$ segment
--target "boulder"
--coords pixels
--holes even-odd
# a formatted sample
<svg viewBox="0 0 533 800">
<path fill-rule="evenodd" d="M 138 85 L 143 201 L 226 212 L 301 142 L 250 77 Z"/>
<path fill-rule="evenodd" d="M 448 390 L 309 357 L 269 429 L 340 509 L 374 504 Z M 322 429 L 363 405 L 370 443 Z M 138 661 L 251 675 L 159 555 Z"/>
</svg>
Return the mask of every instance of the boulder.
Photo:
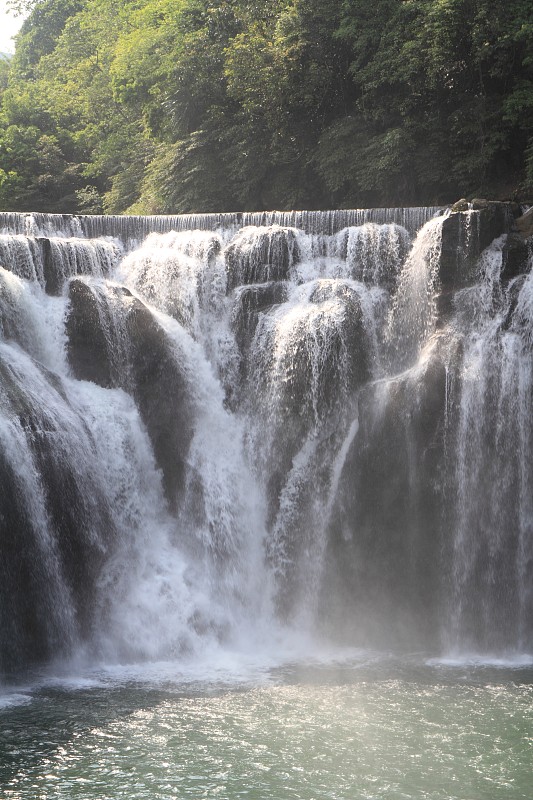
<svg viewBox="0 0 533 800">
<path fill-rule="evenodd" d="M 128 304 L 126 326 L 131 344 L 131 372 L 134 398 L 151 441 L 157 463 L 163 474 L 163 485 L 167 499 L 172 510 L 176 510 L 184 487 L 187 456 L 193 432 L 193 413 L 187 383 L 177 355 L 173 350 L 165 332 L 157 322 L 147 307 L 136 298 L 130 298 Z"/>
<path fill-rule="evenodd" d="M 94 289 L 81 279 L 73 279 L 69 284 L 68 291 L 69 305 L 66 319 L 67 349 L 68 360 L 73 373 L 77 379 L 91 381 L 106 388 L 114 386 L 111 367 L 112 345 L 106 335 L 104 321 L 105 307 L 99 303 Z"/>
<path fill-rule="evenodd" d="M 37 237 L 37 241 L 41 247 L 43 271 L 46 293 L 53 296 L 57 296 L 61 295 L 64 280 L 63 276 L 57 268 L 53 251 L 49 238 L 41 237 Z"/>
<path fill-rule="evenodd" d="M 466 198 L 462 198 L 454 203 L 451 207 L 451 212 L 454 213 L 469 211 L 470 205 Z"/>
<path fill-rule="evenodd" d="M 490 245 L 492 241 L 502 235 L 511 231 L 513 227 L 514 221 L 513 204 L 506 202 L 502 202 L 490 201 L 487 207 L 479 211 L 479 218 L 476 224 L 476 242 L 475 247 L 479 254 Z"/>
<path fill-rule="evenodd" d="M 193 417 L 188 388 L 179 358 L 165 332 L 148 308 L 126 288 L 107 286 L 107 295 L 96 285 L 91 285 L 79 279 L 72 279 L 69 285 L 70 305 L 66 323 L 68 342 L 67 350 L 69 362 L 76 378 L 92 381 L 106 388 L 121 388 L 132 393 L 151 441 L 157 463 L 162 470 L 164 491 L 171 508 L 176 509 L 184 484 L 186 459 L 192 435 Z M 122 336 L 126 337 L 126 344 L 118 339 Z"/>
<path fill-rule="evenodd" d="M 237 289 L 232 310 L 231 323 L 241 352 L 249 346 L 254 335 L 260 313 L 266 311 L 274 305 L 285 302 L 288 296 L 289 284 L 281 281 L 273 281 L 267 283 L 244 286 Z"/>
</svg>

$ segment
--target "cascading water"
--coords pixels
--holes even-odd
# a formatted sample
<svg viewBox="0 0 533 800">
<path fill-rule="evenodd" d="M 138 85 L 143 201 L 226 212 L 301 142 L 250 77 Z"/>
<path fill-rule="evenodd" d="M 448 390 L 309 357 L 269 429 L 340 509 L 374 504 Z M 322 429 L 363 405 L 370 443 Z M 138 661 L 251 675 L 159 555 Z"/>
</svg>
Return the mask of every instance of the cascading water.
<svg viewBox="0 0 533 800">
<path fill-rule="evenodd" d="M 531 465 L 533 286 L 530 275 L 505 279 L 506 238 L 497 238 L 461 283 L 449 284 L 462 260 L 475 259 L 472 242 L 485 245 L 483 229 L 464 215 L 458 245 L 450 245 L 446 227 L 461 215 L 435 217 L 436 209 L 369 210 L 147 218 L 68 217 L 2 214 L 0 218 L 0 390 L 1 550 L 0 664 L 5 673 L 57 657 L 133 661 L 192 657 L 209 647 L 254 646 L 284 629 L 326 633 L 356 644 L 418 646 L 449 650 L 507 651 L 532 649 L 533 478 Z"/>
<path fill-rule="evenodd" d="M 515 279 L 502 289 L 499 281 L 502 264 L 502 239 L 485 251 L 480 262 L 480 285 L 457 294 L 457 325 L 464 342 L 464 351 L 457 377 L 462 390 L 455 399 L 448 421 L 454 445 L 450 458 L 450 493 L 455 499 L 451 521 L 451 595 L 449 645 L 458 650 L 466 646 L 472 647 L 525 650 L 531 646 L 532 620 L 531 615 L 533 550 L 533 472 L 531 459 L 533 440 L 532 418 L 533 406 L 532 325 L 532 273 Z"/>
</svg>

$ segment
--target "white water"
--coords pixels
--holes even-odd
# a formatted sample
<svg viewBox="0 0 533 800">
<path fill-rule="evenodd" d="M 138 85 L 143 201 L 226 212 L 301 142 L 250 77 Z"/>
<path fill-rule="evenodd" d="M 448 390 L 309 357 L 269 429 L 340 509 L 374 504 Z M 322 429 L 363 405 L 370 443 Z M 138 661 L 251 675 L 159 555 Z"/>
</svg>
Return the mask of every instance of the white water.
<svg viewBox="0 0 533 800">
<path fill-rule="evenodd" d="M 399 284 L 389 314 L 386 332 L 386 339 L 392 352 L 393 364 L 401 366 L 409 366 L 415 361 L 421 348 L 434 331 L 436 320 L 436 296 L 438 288 L 438 269 L 441 250 L 441 237 L 443 217 L 430 221 L 418 233 L 412 249 L 403 266 L 399 279 Z"/>
<path fill-rule="evenodd" d="M 533 472 L 531 458 L 533 439 L 533 372 L 531 349 L 533 283 L 530 272 L 519 290 L 510 324 L 505 322 L 509 312 L 510 295 L 518 288 L 511 283 L 505 294 L 498 286 L 504 240 L 496 240 L 479 261 L 481 283 L 473 290 L 464 290 L 458 297 L 458 319 L 467 335 L 465 352 L 459 378 L 462 389 L 452 424 L 457 425 L 457 444 L 452 466 L 452 472 L 457 501 L 453 540 L 451 625 L 449 646 L 453 649 L 469 648 L 469 641 L 477 638 L 479 631 L 472 629 L 474 608 L 486 631 L 491 629 L 513 631 L 517 652 L 527 646 L 530 627 L 527 610 L 531 599 L 530 567 L 533 557 Z M 481 561 L 488 577 L 484 588 L 473 592 Z"/>
</svg>

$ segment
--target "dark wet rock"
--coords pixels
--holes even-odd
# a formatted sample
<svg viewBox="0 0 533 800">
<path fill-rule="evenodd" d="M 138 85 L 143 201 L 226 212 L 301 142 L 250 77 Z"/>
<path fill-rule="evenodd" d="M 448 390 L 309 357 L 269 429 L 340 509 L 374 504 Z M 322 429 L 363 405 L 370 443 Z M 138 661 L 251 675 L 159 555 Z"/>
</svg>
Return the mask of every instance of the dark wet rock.
<svg viewBox="0 0 533 800">
<path fill-rule="evenodd" d="M 462 358 L 461 343 L 446 330 L 434 342 L 430 351 L 417 367 L 395 378 L 369 385 L 361 390 L 359 404 L 359 431 L 346 457 L 330 527 L 322 603 L 324 623 L 361 645 L 382 646 L 386 643 L 408 648 L 415 641 L 434 645 L 442 584 L 441 559 L 445 477 L 443 473 L 447 407 L 451 375 L 456 375 Z"/>
<path fill-rule="evenodd" d="M 188 388 L 177 355 L 173 350 L 167 335 L 146 306 L 123 287 L 107 287 L 107 295 L 103 295 L 98 287 L 74 278 L 69 285 L 70 307 L 66 323 L 68 342 L 67 350 L 70 365 L 77 379 L 90 380 L 104 387 L 120 387 L 132 393 L 150 438 L 158 465 L 162 470 L 165 493 L 171 507 L 175 508 L 184 485 L 185 464 L 192 433 L 192 411 L 190 405 Z"/>
<path fill-rule="evenodd" d="M 13 466 L 0 450 L 0 478 L 3 489 L 0 507 L 0 629 L 4 638 L 11 639 L 9 647 L 0 649 L 7 661 L 3 666 L 8 669 L 68 654 L 72 641 L 67 637 L 90 635 L 97 578 L 106 552 L 115 538 L 114 524 L 98 482 L 79 457 L 79 452 L 72 444 L 79 441 L 90 442 L 90 434 L 81 418 L 75 431 L 72 421 L 75 417 L 58 378 L 37 366 L 54 397 L 54 412 L 43 405 L 40 398 L 27 391 L 24 382 L 8 364 L 0 362 L 1 402 L 3 412 L 9 415 L 30 449 L 35 469 L 40 476 L 41 497 L 30 496 L 21 489 L 20 477 L 14 473 Z M 65 600 L 71 610 L 67 636 L 63 607 Z"/>
<path fill-rule="evenodd" d="M 31 281 L 41 278 L 42 272 L 42 258 L 41 249 L 37 241 L 32 238 L 19 235 L 0 235 L 0 266 L 23 279 Z"/>
<path fill-rule="evenodd" d="M 479 220 L 476 226 L 476 246 L 480 254 L 495 239 L 510 231 L 514 223 L 514 217 L 512 204 L 505 202 L 499 202 L 491 201 L 485 209 L 481 209 L 479 213 Z"/>
<path fill-rule="evenodd" d="M 451 207 L 451 213 L 455 213 L 468 211 L 470 207 L 468 200 L 466 198 L 462 198 L 454 203 Z"/>
<path fill-rule="evenodd" d="M 442 288 L 436 298 L 436 308 L 437 316 L 436 325 L 437 329 L 441 329 L 448 324 L 454 312 L 454 306 L 455 290 L 448 288 Z"/>
<path fill-rule="evenodd" d="M 83 464 L 77 463 L 74 450 L 67 454 L 50 446 L 50 440 L 57 439 L 60 432 L 56 429 L 51 437 L 45 430 L 32 431 L 32 446 L 35 452 L 36 464 L 43 479 L 47 508 L 51 527 L 57 539 L 60 559 L 67 583 L 74 599 L 77 614 L 76 632 L 83 640 L 92 634 L 92 615 L 97 589 L 97 581 L 107 553 L 112 547 L 117 535 L 113 521 L 113 516 L 98 481 Z M 90 431 L 84 431 L 84 436 L 90 440 Z"/>
<path fill-rule="evenodd" d="M 444 220 L 442 228 L 442 246 L 439 273 L 440 281 L 444 291 L 461 289 L 476 282 L 478 276 L 477 269 L 477 261 L 481 253 L 494 240 L 512 229 L 514 218 L 510 203 L 491 202 L 478 210 L 460 211 L 454 212 L 452 206 L 452 213 Z"/>
<path fill-rule="evenodd" d="M 45 290 L 49 295 L 58 296 L 61 294 L 63 285 L 63 277 L 57 268 L 51 243 L 49 238 L 39 237 L 35 240 L 40 244 L 42 255 L 43 272 L 45 284 Z"/>
<path fill-rule="evenodd" d="M 440 283 L 444 290 L 454 290 L 472 282 L 475 276 L 473 259 L 469 259 L 468 270 L 466 268 L 464 253 L 469 247 L 467 223 L 472 219 L 459 212 L 452 214 L 444 220 L 442 228 L 442 242 L 439 271 Z"/>
<path fill-rule="evenodd" d="M 502 254 L 503 258 L 502 262 L 501 281 L 508 281 L 528 271 L 529 267 L 530 247 L 520 234 L 511 231 L 508 235 L 503 248 Z"/>
<path fill-rule="evenodd" d="M 288 296 L 289 286 L 287 282 L 275 282 L 239 287 L 235 290 L 230 322 L 235 338 L 239 353 L 238 368 L 238 378 L 227 392 L 227 404 L 233 409 L 237 408 L 242 401 L 242 392 L 245 386 L 251 368 L 250 357 L 250 351 L 257 326 L 262 315 L 268 313 L 273 307 L 285 302 Z"/>
<path fill-rule="evenodd" d="M 29 664 L 41 662 L 53 656 L 54 641 L 58 633 L 54 619 L 47 606 L 47 573 L 41 559 L 35 558 L 34 541 L 35 535 L 24 499 L 20 497 L 18 485 L 12 466 L 8 463 L 0 448 L 0 479 L 2 487 L 2 500 L 0 511 L 0 673 L 14 672 Z M 21 586 L 25 586 L 25 591 L 21 592 Z"/>
<path fill-rule="evenodd" d="M 60 295 L 66 282 L 71 278 L 77 275 L 98 276 L 107 275 L 116 265 L 122 251 L 117 244 L 101 240 L 87 240 L 74 237 L 70 239 L 58 237 L 53 238 L 37 237 L 36 241 L 41 249 L 44 284 L 46 292 L 51 295 Z"/>
<path fill-rule="evenodd" d="M 533 207 L 532 207 L 527 211 L 514 222 L 514 230 L 524 239 L 533 236 Z"/>
<path fill-rule="evenodd" d="M 88 380 L 106 388 L 115 385 L 112 379 L 110 344 L 105 334 L 105 328 L 102 305 L 98 301 L 95 291 L 88 284 L 81 280 L 75 279 L 70 282 L 68 290 L 69 306 L 65 324 L 68 342 L 67 351 L 70 366 L 76 378 L 80 380 Z"/>
<path fill-rule="evenodd" d="M 236 291 L 232 310 L 231 323 L 241 352 L 249 346 L 255 332 L 260 313 L 267 311 L 273 306 L 286 302 L 288 295 L 289 284 L 281 281 L 273 281 L 268 283 L 239 287 Z"/>
<path fill-rule="evenodd" d="M 299 258 L 299 249 L 297 239 L 297 231 L 292 228 L 285 228 L 276 225 L 265 228 L 245 227 L 237 234 L 224 251 L 227 275 L 227 290 L 230 291 L 239 285 L 256 284 L 287 280 L 292 265 L 297 263 Z"/>
<path fill-rule="evenodd" d="M 357 392 L 370 378 L 371 341 L 365 328 L 360 296 L 349 282 L 321 280 L 315 283 L 307 298 L 307 308 L 315 306 L 317 311 L 293 320 L 290 340 L 285 342 L 286 359 L 276 365 L 276 428 L 266 481 L 268 502 L 268 524 L 279 533 L 274 548 L 267 546 L 267 555 L 280 571 L 276 601 L 278 613 L 288 620 L 307 590 L 309 563 L 309 555 L 318 545 L 314 537 L 320 537 L 320 515 L 327 504 L 333 469 L 333 460 L 348 432 L 355 410 Z M 269 397 L 269 388 L 258 385 L 257 397 Z M 287 497 L 292 511 L 287 515 Z M 272 347 L 280 347 L 274 336 Z M 280 546 L 283 553 L 281 568 L 279 553 Z M 258 412 L 269 415 L 264 406 Z"/>
<path fill-rule="evenodd" d="M 157 462 L 163 473 L 163 485 L 167 499 L 172 509 L 176 509 L 184 486 L 187 456 L 193 431 L 193 418 L 188 386 L 177 356 L 173 351 L 167 335 L 144 304 L 135 298 L 128 300 L 126 324 L 131 344 L 131 369 L 134 397 L 151 440 Z"/>
<path fill-rule="evenodd" d="M 8 285 L 0 274 L 0 336 L 5 339 L 17 341 L 21 346 L 25 346 L 26 333 L 21 325 L 20 313 L 16 302 Z"/>
<path fill-rule="evenodd" d="M 527 275 L 521 275 L 511 281 L 508 287 L 508 299 L 507 312 L 502 322 L 502 330 L 506 331 L 516 326 L 520 330 L 520 320 L 514 320 L 515 313 L 518 303 L 519 296 L 524 284 L 527 279 Z"/>
</svg>

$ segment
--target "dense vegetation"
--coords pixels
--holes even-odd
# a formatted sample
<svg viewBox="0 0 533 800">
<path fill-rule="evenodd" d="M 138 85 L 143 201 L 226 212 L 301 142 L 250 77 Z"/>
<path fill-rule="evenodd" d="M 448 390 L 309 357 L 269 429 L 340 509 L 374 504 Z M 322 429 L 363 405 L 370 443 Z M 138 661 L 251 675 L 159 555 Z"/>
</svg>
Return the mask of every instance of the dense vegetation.
<svg viewBox="0 0 533 800">
<path fill-rule="evenodd" d="M 0 207 L 15 210 L 152 213 L 275 208 L 426 204 L 449 202 L 460 196 L 529 197 L 533 194 L 533 2 L 527 0 L 164 0 L 32 0 L 11 5 L 31 7 L 11 61 L 0 60 Z"/>
</svg>

